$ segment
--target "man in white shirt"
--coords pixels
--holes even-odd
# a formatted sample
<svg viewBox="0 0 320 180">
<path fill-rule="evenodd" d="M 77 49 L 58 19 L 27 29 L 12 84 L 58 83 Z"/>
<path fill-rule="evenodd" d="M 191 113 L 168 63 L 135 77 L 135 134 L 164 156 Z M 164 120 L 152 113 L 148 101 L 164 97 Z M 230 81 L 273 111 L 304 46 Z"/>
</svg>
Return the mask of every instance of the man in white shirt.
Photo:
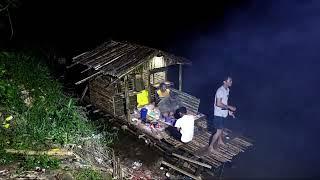
<svg viewBox="0 0 320 180">
<path fill-rule="evenodd" d="M 215 134 L 212 137 L 211 142 L 209 146 L 209 151 L 213 151 L 215 142 L 218 142 L 218 144 L 224 145 L 224 143 L 222 139 L 223 130 L 224 126 L 224 122 L 227 116 L 229 115 L 233 117 L 234 117 L 234 112 L 236 111 L 236 107 L 228 105 L 228 100 L 230 88 L 232 85 L 232 78 L 228 75 L 224 80 L 222 86 L 217 90 L 215 95 L 214 110 L 214 118 L 213 120 L 214 126 L 217 130 Z"/>
<path fill-rule="evenodd" d="M 179 114 L 181 118 L 180 118 L 176 121 L 175 126 L 180 133 L 181 135 L 181 142 L 186 143 L 192 141 L 194 133 L 194 116 L 190 115 L 187 114 L 187 109 L 184 107 L 180 107 L 178 111 Z"/>
</svg>

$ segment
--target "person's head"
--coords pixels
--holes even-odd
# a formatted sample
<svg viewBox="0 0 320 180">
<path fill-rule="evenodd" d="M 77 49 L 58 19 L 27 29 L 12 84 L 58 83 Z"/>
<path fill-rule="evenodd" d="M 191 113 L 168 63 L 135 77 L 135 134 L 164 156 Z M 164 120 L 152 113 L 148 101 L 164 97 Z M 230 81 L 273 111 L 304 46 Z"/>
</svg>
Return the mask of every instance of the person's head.
<svg viewBox="0 0 320 180">
<path fill-rule="evenodd" d="M 156 105 L 155 101 L 151 101 L 150 104 L 154 106 L 155 108 L 157 104 Z"/>
<path fill-rule="evenodd" d="M 231 87 L 232 85 L 232 77 L 230 76 L 225 76 L 223 80 L 223 85 L 226 87 Z"/>
<path fill-rule="evenodd" d="M 178 110 L 179 114 L 181 117 L 187 114 L 187 110 L 186 107 L 180 107 Z"/>
<path fill-rule="evenodd" d="M 176 102 L 178 99 L 178 94 L 172 91 L 169 93 L 169 101 L 174 102 Z"/>
<path fill-rule="evenodd" d="M 170 91 L 169 95 L 172 99 L 176 99 L 178 95 L 176 95 L 178 94 L 172 91 Z"/>
<path fill-rule="evenodd" d="M 167 87 L 168 86 L 164 83 L 161 83 L 160 85 L 160 89 L 162 92 L 166 91 Z"/>
</svg>

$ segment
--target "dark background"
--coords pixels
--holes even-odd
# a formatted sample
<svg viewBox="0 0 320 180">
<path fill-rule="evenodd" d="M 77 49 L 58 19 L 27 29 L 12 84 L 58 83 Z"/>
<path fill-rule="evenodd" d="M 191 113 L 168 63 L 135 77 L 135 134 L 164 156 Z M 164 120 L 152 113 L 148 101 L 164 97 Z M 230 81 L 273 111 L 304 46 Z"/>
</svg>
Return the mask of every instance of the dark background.
<svg viewBox="0 0 320 180">
<path fill-rule="evenodd" d="M 237 128 L 256 141 L 254 149 L 237 157 L 234 168 L 225 169 L 225 176 L 232 177 L 319 177 L 319 164 L 320 158 L 318 154 L 319 142 L 318 138 L 319 120 L 319 77 L 318 73 L 320 52 L 320 1 L 312 0 L 282 0 L 240 1 L 214 1 L 210 4 L 199 1 L 172 3 L 162 1 L 102 3 L 92 1 L 82 2 L 70 2 L 57 1 L 24 1 L 19 8 L 12 10 L 12 15 L 15 31 L 14 39 L 9 42 L 10 33 L 6 27 L 6 18 L 2 17 L 1 29 L 2 47 L 19 49 L 24 48 L 40 48 L 45 51 L 51 48 L 59 55 L 69 58 L 95 47 L 110 38 L 122 40 L 127 40 L 162 49 L 192 60 L 194 66 L 185 68 L 184 75 L 184 90 L 196 96 L 201 99 L 200 111 L 206 114 L 212 113 L 212 105 L 215 91 L 221 84 L 222 75 L 226 73 L 232 74 L 234 83 L 231 92 L 230 103 L 238 107 L 237 119 L 228 121 L 228 127 Z"/>
</svg>

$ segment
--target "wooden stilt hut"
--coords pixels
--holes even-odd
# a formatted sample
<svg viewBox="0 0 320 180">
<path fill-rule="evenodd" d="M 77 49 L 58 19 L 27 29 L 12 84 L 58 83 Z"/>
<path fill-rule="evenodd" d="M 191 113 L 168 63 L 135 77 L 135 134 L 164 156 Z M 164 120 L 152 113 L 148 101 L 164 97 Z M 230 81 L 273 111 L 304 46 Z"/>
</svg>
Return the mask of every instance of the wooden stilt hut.
<svg viewBox="0 0 320 180">
<path fill-rule="evenodd" d="M 138 90 L 138 86 L 136 77 L 139 76 L 143 82 L 143 89 L 147 89 L 150 93 L 149 101 L 152 101 L 154 97 L 154 89 L 162 82 L 168 82 L 167 77 L 167 66 L 179 65 L 180 69 L 179 78 L 179 91 L 182 87 L 182 65 L 186 64 L 190 64 L 190 61 L 159 50 L 139 45 L 122 42 L 110 41 L 105 43 L 93 50 L 81 54 L 73 58 L 74 63 L 70 67 L 79 64 L 85 65 L 87 68 L 81 73 L 89 72 L 89 76 L 75 83 L 78 85 L 87 81 L 89 85 L 88 88 L 90 96 L 90 100 L 99 108 L 118 117 L 124 118 L 128 114 L 132 113 L 137 104 L 137 100 L 136 95 L 141 89 Z"/>
<path fill-rule="evenodd" d="M 89 100 L 91 104 L 105 112 L 111 114 L 124 124 L 128 125 L 128 130 L 149 142 L 153 145 L 166 152 L 172 152 L 172 157 L 184 160 L 196 166 L 200 166 L 208 168 L 215 168 L 220 167 L 223 163 L 231 161 L 234 156 L 251 146 L 253 141 L 242 136 L 234 136 L 230 130 L 227 130 L 223 133 L 231 139 L 227 141 L 226 146 L 220 147 L 214 152 L 200 157 L 195 153 L 208 145 L 209 139 L 211 134 L 207 130 L 207 123 L 206 116 L 198 111 L 200 99 L 182 91 L 182 67 L 192 63 L 184 58 L 175 56 L 169 53 L 156 49 L 126 42 L 108 41 L 94 49 L 81 54 L 73 58 L 73 64 L 69 68 L 79 64 L 85 67 L 81 73 L 87 73 L 86 77 L 75 83 L 78 85 L 84 82 L 88 84 L 82 95 L 89 94 Z M 154 100 L 157 87 L 162 82 L 172 84 L 168 78 L 167 72 L 169 67 L 175 65 L 179 65 L 178 81 L 178 85 L 171 86 L 170 89 L 177 94 L 182 104 L 187 108 L 188 112 L 196 117 L 195 132 L 195 136 L 191 143 L 183 144 L 174 139 L 164 132 L 158 133 L 154 131 L 144 131 L 136 122 L 132 122 L 131 116 L 137 107 L 137 94 L 142 90 L 147 90 L 149 94 L 148 98 L 150 103 Z M 164 162 L 165 165 L 172 166 L 170 163 Z"/>
</svg>

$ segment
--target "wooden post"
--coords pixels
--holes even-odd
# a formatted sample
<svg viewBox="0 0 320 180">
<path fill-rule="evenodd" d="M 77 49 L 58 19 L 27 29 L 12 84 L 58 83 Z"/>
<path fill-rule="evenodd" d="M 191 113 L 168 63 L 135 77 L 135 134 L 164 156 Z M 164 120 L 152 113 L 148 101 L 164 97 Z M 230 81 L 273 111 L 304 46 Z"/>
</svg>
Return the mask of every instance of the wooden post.
<svg viewBox="0 0 320 180">
<path fill-rule="evenodd" d="M 182 91 L 182 64 L 179 64 L 179 91 Z"/>
<path fill-rule="evenodd" d="M 86 86 L 81 96 L 81 97 L 80 101 L 83 101 L 83 99 L 88 89 L 88 85 L 86 85 Z"/>
<path fill-rule="evenodd" d="M 154 78 L 155 74 L 154 72 L 152 75 L 153 82 L 152 80 L 153 84 L 155 84 L 155 76 Z"/>
<path fill-rule="evenodd" d="M 168 69 L 167 69 L 164 71 L 165 75 L 165 81 L 168 81 L 168 76 L 167 78 L 168 74 L 167 76 L 168 72 Z"/>
<path fill-rule="evenodd" d="M 149 104 L 151 101 L 151 89 L 150 76 L 150 74 L 151 76 L 150 71 L 148 71 L 148 92 L 149 90 L 148 94 Z"/>
<path fill-rule="evenodd" d="M 125 107 L 126 105 L 125 109 L 127 114 L 126 113 L 127 117 L 127 120 L 130 121 L 130 114 L 129 103 L 129 99 L 128 84 L 128 77 L 127 74 L 124 78 L 124 84 L 125 88 L 124 89 L 125 93 L 124 91 L 125 101 Z"/>
<path fill-rule="evenodd" d="M 116 112 L 115 101 L 115 97 L 113 95 L 113 103 L 112 101 L 113 105 L 113 112 L 114 116 L 116 116 Z"/>
</svg>

